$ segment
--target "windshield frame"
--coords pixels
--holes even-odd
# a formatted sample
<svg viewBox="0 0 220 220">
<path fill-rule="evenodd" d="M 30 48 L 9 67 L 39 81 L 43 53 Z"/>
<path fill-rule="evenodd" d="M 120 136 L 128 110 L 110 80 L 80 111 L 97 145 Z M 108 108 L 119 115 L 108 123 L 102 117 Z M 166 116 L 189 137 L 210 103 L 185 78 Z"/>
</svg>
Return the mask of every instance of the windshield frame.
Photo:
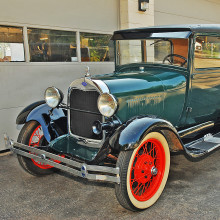
<svg viewBox="0 0 220 220">
<path fill-rule="evenodd" d="M 137 36 L 136 34 L 136 38 L 128 39 L 122 39 L 114 40 L 115 54 L 115 71 L 116 71 L 122 68 L 120 67 L 125 67 L 129 65 L 157 65 L 169 67 L 178 67 L 185 70 L 187 69 L 187 70 L 189 69 L 190 51 L 190 44 L 191 46 L 190 40 L 191 32 L 186 32 L 188 33 L 181 37 L 178 37 L 174 36 L 171 38 L 160 38 L 156 37 L 141 38 L 137 38 Z M 173 46 L 172 39 L 188 39 L 187 48 L 188 46 L 188 52 L 186 57 L 185 57 L 187 60 L 187 65 L 184 67 L 176 65 L 169 65 L 161 63 L 145 62 L 138 62 L 122 64 L 120 66 L 119 61 L 120 63 L 119 58 L 120 54 L 118 54 L 118 51 L 117 42 L 121 41 L 132 40 L 141 40 L 139 41 L 146 40 L 155 40 L 158 39 L 160 43 L 160 41 L 167 41 L 171 42 L 171 53 L 173 54 L 174 49 Z M 155 41 L 154 44 L 158 42 L 156 41 Z"/>
</svg>

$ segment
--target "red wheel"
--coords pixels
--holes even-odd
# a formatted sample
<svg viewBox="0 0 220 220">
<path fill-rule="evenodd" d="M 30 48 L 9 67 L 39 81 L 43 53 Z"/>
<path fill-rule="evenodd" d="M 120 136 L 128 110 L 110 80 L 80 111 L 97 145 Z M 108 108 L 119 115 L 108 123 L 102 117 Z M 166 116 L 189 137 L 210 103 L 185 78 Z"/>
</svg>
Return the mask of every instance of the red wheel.
<svg viewBox="0 0 220 220">
<path fill-rule="evenodd" d="M 164 175 L 165 165 L 165 153 L 162 144 L 156 139 L 149 139 L 142 143 L 136 153 L 133 162 L 131 166 L 130 177 L 130 188 L 133 196 L 139 201 L 145 201 L 150 199 L 157 191 L 160 185 Z"/>
<path fill-rule="evenodd" d="M 34 147 L 43 146 L 47 145 L 48 143 L 45 138 L 43 132 L 41 125 L 38 122 L 34 121 L 30 121 L 24 125 L 18 137 L 18 142 Z M 32 159 L 24 157 L 25 156 L 18 155 L 18 160 L 20 164 L 24 169 L 26 171 L 33 175 L 44 175 L 51 174 L 54 170 L 52 166 L 48 165 Z M 56 161 L 54 162 L 60 163 L 60 161 L 53 160 Z"/>
<path fill-rule="evenodd" d="M 36 147 L 40 146 L 43 141 L 44 137 L 42 127 L 40 124 L 39 126 L 37 126 L 35 130 L 33 132 L 29 140 L 29 144 L 27 145 L 31 146 Z M 36 161 L 32 159 L 31 159 L 35 165 L 42 169 L 48 169 L 52 168 L 52 166 L 42 163 L 38 161 Z"/>
<path fill-rule="evenodd" d="M 146 135 L 144 139 L 136 149 L 132 151 L 125 151 L 120 153 L 117 164 L 120 169 L 120 173 L 121 183 L 116 185 L 116 195 L 121 205 L 128 209 L 133 210 L 138 210 L 147 208 L 155 203 L 161 194 L 165 186 L 167 179 L 169 171 L 170 161 L 170 154 L 168 145 L 166 140 L 163 135 L 157 132 L 153 132 Z"/>
</svg>

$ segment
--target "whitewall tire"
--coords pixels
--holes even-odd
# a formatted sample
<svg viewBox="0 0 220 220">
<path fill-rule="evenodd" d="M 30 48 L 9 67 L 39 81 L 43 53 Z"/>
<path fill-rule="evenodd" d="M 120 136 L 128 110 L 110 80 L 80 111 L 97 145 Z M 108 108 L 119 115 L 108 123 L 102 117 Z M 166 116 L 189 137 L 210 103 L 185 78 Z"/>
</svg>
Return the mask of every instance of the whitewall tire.
<svg viewBox="0 0 220 220">
<path fill-rule="evenodd" d="M 152 132 L 147 134 L 136 149 L 128 151 L 124 151 L 120 152 L 118 160 L 117 165 L 120 169 L 120 177 L 121 183 L 116 185 L 116 196 L 120 204 L 127 209 L 134 211 L 142 210 L 147 208 L 154 204 L 160 196 L 166 184 L 169 172 L 170 164 L 170 153 L 169 149 L 168 144 L 165 138 L 161 133 L 157 132 Z"/>
</svg>

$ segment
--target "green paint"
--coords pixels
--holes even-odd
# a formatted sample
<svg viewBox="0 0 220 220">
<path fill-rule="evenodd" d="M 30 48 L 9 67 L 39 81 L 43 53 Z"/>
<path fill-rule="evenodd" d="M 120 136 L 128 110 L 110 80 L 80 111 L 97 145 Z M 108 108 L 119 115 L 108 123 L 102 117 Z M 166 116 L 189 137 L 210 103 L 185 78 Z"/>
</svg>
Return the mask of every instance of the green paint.
<svg viewBox="0 0 220 220">
<path fill-rule="evenodd" d="M 75 138 L 69 135 L 63 135 L 50 142 L 49 146 L 53 149 L 61 153 L 68 154 L 81 158 L 81 159 L 89 161 L 93 159 L 96 155 L 99 149 L 87 146 L 85 146 L 79 143 L 83 143 L 81 142 L 80 142 Z"/>
<path fill-rule="evenodd" d="M 98 78 L 104 81 L 109 88 L 111 93 L 117 98 L 119 105 L 116 115 L 117 115 L 123 123 L 132 117 L 140 115 L 155 115 L 170 121 L 173 125 L 178 126 L 182 115 L 185 101 L 186 87 L 186 79 L 187 73 L 186 69 L 179 67 L 167 67 L 166 65 L 132 64 L 128 64 L 127 68 L 123 67 L 121 71 L 111 75 L 99 76 Z M 146 67 L 144 72 L 139 71 L 140 66 Z"/>
</svg>

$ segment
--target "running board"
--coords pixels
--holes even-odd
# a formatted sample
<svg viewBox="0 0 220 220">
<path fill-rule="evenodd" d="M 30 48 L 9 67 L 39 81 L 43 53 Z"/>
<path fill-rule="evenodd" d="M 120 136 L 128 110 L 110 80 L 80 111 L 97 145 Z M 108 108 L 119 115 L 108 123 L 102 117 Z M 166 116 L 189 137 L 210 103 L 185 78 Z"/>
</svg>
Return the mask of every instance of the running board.
<svg viewBox="0 0 220 220">
<path fill-rule="evenodd" d="M 4 139 L 11 151 L 19 155 L 33 159 L 38 162 L 41 163 L 50 165 L 56 168 L 67 172 L 73 174 L 73 175 L 82 177 L 91 180 L 111 182 L 116 183 L 120 183 L 119 171 L 119 167 L 114 168 L 114 167 L 103 166 L 95 165 L 89 165 L 85 163 L 81 163 L 73 160 L 72 159 L 64 158 L 58 155 L 51 153 L 48 152 L 44 150 L 18 143 L 11 140 L 6 136 L 5 135 Z M 55 162 L 55 161 L 59 161 L 60 162 Z"/>
<path fill-rule="evenodd" d="M 210 134 L 205 135 L 204 137 L 188 144 L 184 146 L 186 152 L 188 156 L 189 156 L 193 158 L 199 158 L 209 154 L 210 153 L 215 150 L 219 148 L 220 146 L 220 133 L 218 133 L 214 135 Z"/>
</svg>

